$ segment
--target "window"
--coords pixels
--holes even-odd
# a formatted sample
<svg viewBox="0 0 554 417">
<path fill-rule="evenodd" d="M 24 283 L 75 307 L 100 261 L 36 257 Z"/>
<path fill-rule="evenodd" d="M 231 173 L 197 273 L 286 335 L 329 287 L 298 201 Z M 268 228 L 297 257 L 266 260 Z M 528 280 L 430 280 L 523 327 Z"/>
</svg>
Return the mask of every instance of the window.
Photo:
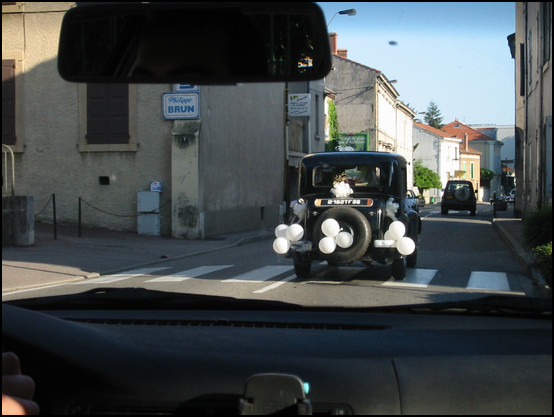
<svg viewBox="0 0 554 417">
<path fill-rule="evenodd" d="M 129 114 L 128 85 L 89 84 L 87 87 L 87 131 L 86 138 L 88 144 L 125 144 L 129 142 L 129 128 L 128 124 Z"/>
<path fill-rule="evenodd" d="M 22 73 L 23 63 L 22 58 L 23 54 L 16 52 L 12 53 L 8 52 L 3 52 L 2 67 L 2 143 L 9 146 L 15 152 L 24 152 L 24 142 L 22 136 L 22 117 L 23 113 L 22 108 L 22 83 L 17 81 Z"/>
<path fill-rule="evenodd" d="M 12 146 L 16 144 L 15 109 L 16 109 L 15 76 L 15 60 L 11 59 L 2 60 L 2 143 L 8 145 Z"/>
<path fill-rule="evenodd" d="M 132 85 L 110 84 L 89 84 L 80 86 L 79 94 L 80 100 L 80 121 L 79 150 L 86 152 L 125 151 L 136 151 L 136 115 L 135 95 L 136 87 Z"/>
<path fill-rule="evenodd" d="M 470 178 L 473 179 L 475 178 L 474 173 L 474 164 L 472 161 L 470 164 Z"/>
</svg>

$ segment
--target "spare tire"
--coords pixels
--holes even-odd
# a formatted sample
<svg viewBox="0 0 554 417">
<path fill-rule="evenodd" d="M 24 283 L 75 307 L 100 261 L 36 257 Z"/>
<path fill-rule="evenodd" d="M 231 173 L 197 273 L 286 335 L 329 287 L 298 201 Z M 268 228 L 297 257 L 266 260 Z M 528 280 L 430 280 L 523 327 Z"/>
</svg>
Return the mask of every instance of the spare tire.
<svg viewBox="0 0 554 417">
<path fill-rule="evenodd" d="M 371 241 L 371 228 L 368 219 L 359 211 L 350 207 L 336 207 L 325 211 L 320 215 L 313 228 L 314 246 L 318 246 L 320 240 L 325 236 L 321 228 L 322 223 L 326 220 L 331 218 L 336 220 L 342 230 L 350 233 L 353 237 L 353 242 L 351 246 L 346 248 L 337 247 L 334 252 L 323 256 L 327 261 L 337 264 L 350 263 L 358 260 L 366 253 Z"/>
<path fill-rule="evenodd" d="M 470 193 L 469 189 L 466 187 L 460 187 L 462 188 L 458 188 L 455 192 L 455 195 L 456 199 L 460 201 L 465 201 L 469 199 Z"/>
</svg>

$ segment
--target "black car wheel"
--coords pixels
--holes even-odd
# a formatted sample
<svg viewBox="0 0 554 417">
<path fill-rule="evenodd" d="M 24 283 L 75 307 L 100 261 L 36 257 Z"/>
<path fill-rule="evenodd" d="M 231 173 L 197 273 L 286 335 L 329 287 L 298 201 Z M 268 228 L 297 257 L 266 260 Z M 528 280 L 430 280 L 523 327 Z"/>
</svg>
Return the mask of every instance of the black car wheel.
<svg viewBox="0 0 554 417">
<path fill-rule="evenodd" d="M 371 229 L 368 219 L 359 211 L 349 207 L 336 207 L 325 211 L 319 217 L 314 226 L 313 232 L 314 242 L 318 243 L 325 236 L 321 230 L 321 226 L 324 221 L 331 218 L 336 220 L 342 229 L 352 234 L 353 238 L 353 244 L 348 248 L 337 247 L 334 252 L 325 256 L 326 260 L 333 264 L 341 264 L 350 263 L 358 260 L 366 253 L 371 241 Z"/>
<path fill-rule="evenodd" d="M 311 262 L 306 262 L 294 261 L 294 270 L 298 278 L 308 278 L 310 273 L 311 267 Z"/>
<path fill-rule="evenodd" d="M 393 260 L 392 267 L 392 275 L 395 280 L 401 280 L 405 278 L 406 276 L 407 263 L 407 259 L 404 255 L 400 258 L 396 258 Z"/>
</svg>

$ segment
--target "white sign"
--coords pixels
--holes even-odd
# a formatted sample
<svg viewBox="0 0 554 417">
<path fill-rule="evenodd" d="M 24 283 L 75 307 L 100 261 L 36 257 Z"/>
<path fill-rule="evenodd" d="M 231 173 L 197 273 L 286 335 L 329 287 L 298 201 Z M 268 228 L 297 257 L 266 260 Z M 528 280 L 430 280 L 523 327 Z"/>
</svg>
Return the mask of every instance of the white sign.
<svg viewBox="0 0 554 417">
<path fill-rule="evenodd" d="M 310 110 L 311 94 L 288 94 L 288 116 L 310 116 Z"/>
<path fill-rule="evenodd" d="M 178 93 L 199 92 L 199 86 L 197 85 L 183 84 L 173 84 L 173 93 Z"/>
<path fill-rule="evenodd" d="M 163 96 L 163 119 L 195 119 L 199 118 L 200 109 L 199 108 L 199 93 L 177 94 L 179 93 L 165 93 Z"/>
<path fill-rule="evenodd" d="M 160 181 L 152 181 L 150 184 L 150 191 L 157 192 L 162 192 L 162 182 Z"/>
</svg>

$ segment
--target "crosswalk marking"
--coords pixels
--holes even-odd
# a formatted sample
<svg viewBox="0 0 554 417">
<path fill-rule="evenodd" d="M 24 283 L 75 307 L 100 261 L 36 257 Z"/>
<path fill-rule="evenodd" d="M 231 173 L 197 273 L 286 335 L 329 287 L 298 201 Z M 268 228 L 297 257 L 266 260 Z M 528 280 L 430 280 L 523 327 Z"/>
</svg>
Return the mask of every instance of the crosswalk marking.
<svg viewBox="0 0 554 417">
<path fill-rule="evenodd" d="M 74 283 L 78 285 L 83 284 L 110 283 L 127 279 L 136 277 L 154 272 L 161 271 L 161 270 L 170 269 L 170 267 L 157 267 L 155 268 L 145 268 L 132 270 L 122 273 L 104 276 L 98 278 L 88 279 L 80 282 Z"/>
<path fill-rule="evenodd" d="M 195 268 L 156 278 L 145 281 L 146 282 L 178 282 L 203 275 L 223 269 L 228 268 L 234 265 L 214 265 L 212 266 L 203 266 Z"/>
<path fill-rule="evenodd" d="M 274 289 L 282 285 L 286 282 L 288 282 L 297 278 L 296 275 L 292 275 L 287 277 L 280 281 L 274 283 L 259 290 L 253 291 L 253 293 L 257 293 L 257 294 L 266 292 L 270 290 Z"/>
<path fill-rule="evenodd" d="M 263 282 L 278 275 L 289 271 L 293 269 L 293 266 L 274 265 L 264 266 L 264 267 L 253 270 L 223 281 L 224 282 Z"/>
<path fill-rule="evenodd" d="M 484 289 L 506 291 L 510 291 L 508 280 L 506 273 L 499 272 L 472 271 L 466 288 L 471 289 Z"/>
<path fill-rule="evenodd" d="M 498 272 L 472 271 L 466 287 L 468 289 L 499 291 L 511 291 L 506 273 Z M 225 279 L 220 279 L 221 283 L 262 283 L 294 269 L 293 265 L 268 265 Z M 428 288 L 438 271 L 437 269 L 429 269 L 409 268 L 406 272 L 406 278 L 402 280 L 396 280 L 392 278 L 379 284 L 383 286 L 402 288 Z M 153 278 L 149 277 L 144 282 L 152 283 L 173 282 L 180 282 L 221 270 L 233 267 L 235 265 L 206 265 Z M 168 269 L 171 267 L 158 267 L 154 268 L 142 268 L 73 283 L 76 285 L 87 284 L 106 284 L 133 278 Z M 253 293 L 263 293 L 274 289 L 297 278 L 295 274 L 279 279 L 275 282 L 260 289 L 253 291 Z M 301 284 L 343 284 L 344 279 L 338 281 L 334 279 L 323 281 L 329 275 L 324 271 L 315 275 L 321 280 L 301 280 Z M 349 276 L 355 276 L 362 268 L 345 268 L 339 272 L 341 277 Z"/>
<path fill-rule="evenodd" d="M 398 281 L 394 279 L 385 282 L 381 285 L 387 286 L 402 287 L 411 287 L 426 288 L 430 283 L 434 277 L 438 270 L 434 269 L 408 269 L 406 272 L 406 277 L 403 281 Z"/>
</svg>

